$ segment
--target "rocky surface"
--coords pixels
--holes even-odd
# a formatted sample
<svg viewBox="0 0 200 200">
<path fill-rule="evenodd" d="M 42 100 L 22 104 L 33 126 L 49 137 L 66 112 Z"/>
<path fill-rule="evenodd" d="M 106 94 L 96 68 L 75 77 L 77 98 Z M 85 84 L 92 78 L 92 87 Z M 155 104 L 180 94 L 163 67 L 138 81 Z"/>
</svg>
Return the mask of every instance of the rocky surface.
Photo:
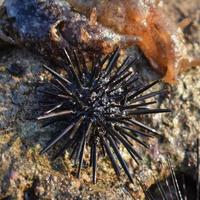
<svg viewBox="0 0 200 200">
<path fill-rule="evenodd" d="M 72 162 L 68 160 L 67 156 L 58 159 L 54 161 L 51 160 L 51 151 L 48 155 L 40 156 L 39 152 L 49 139 L 49 134 L 54 131 L 54 127 L 50 127 L 42 128 L 35 118 L 38 114 L 38 99 L 40 95 L 38 91 L 41 86 L 41 83 L 50 78 L 49 74 L 45 72 L 40 66 L 47 62 L 40 57 L 33 54 L 24 49 L 5 47 L 0 50 L 0 199 L 4 199 L 8 200 L 19 199 L 31 200 L 38 199 L 51 199 L 60 200 L 71 199 L 75 200 L 96 199 L 114 200 L 119 199 L 142 199 L 144 196 L 142 189 L 137 179 L 141 180 L 141 182 L 146 188 L 155 182 L 153 175 L 159 180 L 166 176 L 169 172 L 166 160 L 166 154 L 170 153 L 174 165 L 180 170 L 187 170 L 189 166 L 194 166 L 196 161 L 195 146 L 196 138 L 199 137 L 200 117 L 200 82 L 199 78 L 200 68 L 196 67 L 180 75 L 179 79 L 176 85 L 170 86 L 165 86 L 171 89 L 170 97 L 161 101 L 161 107 L 171 107 L 174 113 L 161 115 L 153 115 L 152 126 L 159 130 L 163 134 L 164 140 L 156 140 L 148 141 L 152 144 L 150 150 L 146 153 L 142 150 L 139 151 L 144 156 L 144 160 L 139 167 L 130 161 L 130 164 L 134 169 L 133 173 L 136 177 L 133 184 L 128 183 L 126 176 L 122 174 L 119 180 L 116 178 L 107 159 L 98 163 L 98 181 L 96 185 L 91 184 L 91 168 L 84 169 L 80 180 L 76 179 L 75 175 L 76 169 Z M 184 30 L 188 48 L 192 56 L 198 57 L 200 53 L 200 4 L 198 0 L 172 0 L 164 0 L 165 5 L 164 8 L 177 23 L 186 17 L 191 18 L 191 24 Z"/>
</svg>

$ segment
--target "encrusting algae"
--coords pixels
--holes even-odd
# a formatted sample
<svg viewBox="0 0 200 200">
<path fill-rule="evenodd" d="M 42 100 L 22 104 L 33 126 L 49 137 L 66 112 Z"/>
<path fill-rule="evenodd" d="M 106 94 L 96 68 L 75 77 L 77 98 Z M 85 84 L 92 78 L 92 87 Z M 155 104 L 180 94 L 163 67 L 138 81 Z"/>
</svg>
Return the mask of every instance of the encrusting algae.
<svg viewBox="0 0 200 200">
<path fill-rule="evenodd" d="M 157 72 L 163 76 L 165 81 L 171 83 L 175 82 L 177 77 L 178 73 L 194 65 L 198 65 L 200 62 L 199 60 L 191 60 L 187 54 L 187 52 L 183 35 L 181 28 L 171 21 L 167 15 L 166 16 L 161 7 L 162 3 L 157 0 L 125 0 L 127 1 L 119 0 L 95 0 L 91 1 L 73 0 L 68 1 L 80 12 L 86 14 L 91 13 L 94 8 L 96 9 L 97 21 L 104 26 L 112 29 L 116 33 L 124 35 L 134 36 L 138 37 L 137 44 L 138 46 L 149 60 L 152 66 Z"/>
<path fill-rule="evenodd" d="M 56 0 L 52 1 L 32 0 L 28 2 L 24 0 L 5 0 L 3 7 L 5 12 L 1 11 L 0 34 L 0 39 L 13 44 L 34 48 L 38 53 L 49 55 L 55 59 L 59 57 L 61 50 L 67 47 L 74 47 L 92 54 L 108 54 L 118 47 L 123 50 L 137 45 L 149 61 L 154 70 L 161 75 L 166 82 L 171 83 L 175 82 L 178 74 L 192 66 L 196 66 L 200 63 L 199 59 L 192 59 L 188 56 L 183 33 L 181 28 L 185 23 L 179 23 L 179 26 L 174 23 L 169 18 L 164 12 L 162 8 L 162 2 L 157 0 L 92 0 L 88 1 L 78 0 Z"/>
</svg>

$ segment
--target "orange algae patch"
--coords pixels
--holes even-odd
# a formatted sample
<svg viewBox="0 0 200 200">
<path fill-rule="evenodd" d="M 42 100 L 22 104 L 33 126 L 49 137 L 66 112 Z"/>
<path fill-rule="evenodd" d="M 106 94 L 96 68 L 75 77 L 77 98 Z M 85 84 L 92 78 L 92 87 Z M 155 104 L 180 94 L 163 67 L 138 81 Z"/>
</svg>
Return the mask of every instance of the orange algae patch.
<svg viewBox="0 0 200 200">
<path fill-rule="evenodd" d="M 182 30 L 175 24 L 171 21 L 167 15 L 165 15 L 158 1 L 152 0 L 103 0 L 95 0 L 85 4 L 80 0 L 69 0 L 71 4 L 81 12 L 86 14 L 91 11 L 95 7 L 97 11 L 97 21 L 103 25 L 110 28 L 116 32 L 123 35 L 134 36 L 141 38 L 142 39 L 137 41 L 137 45 L 148 59 L 155 70 L 161 75 L 162 75 L 164 80 L 169 83 L 174 83 L 176 79 L 179 72 L 182 71 L 195 63 L 190 61 L 187 55 L 187 51 L 184 43 L 183 34 Z"/>
</svg>

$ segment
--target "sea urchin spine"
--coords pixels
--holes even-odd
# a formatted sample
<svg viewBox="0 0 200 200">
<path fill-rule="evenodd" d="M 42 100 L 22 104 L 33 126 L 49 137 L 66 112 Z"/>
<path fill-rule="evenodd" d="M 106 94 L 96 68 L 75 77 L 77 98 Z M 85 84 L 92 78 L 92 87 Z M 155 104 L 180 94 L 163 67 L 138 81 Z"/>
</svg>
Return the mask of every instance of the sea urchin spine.
<svg viewBox="0 0 200 200">
<path fill-rule="evenodd" d="M 158 132 L 137 120 L 136 115 L 140 115 L 167 112 L 171 111 L 168 109 L 151 109 L 146 106 L 156 103 L 156 101 L 145 101 L 159 94 L 167 93 L 167 90 L 163 90 L 142 94 L 160 81 L 155 81 L 149 84 L 138 87 L 138 75 L 134 72 L 133 67 L 137 60 L 128 56 L 119 67 L 116 67 L 119 56 L 120 56 L 119 49 L 116 49 L 112 54 L 102 59 L 96 58 L 91 68 L 87 67 L 83 55 L 79 61 L 79 54 L 75 51 L 65 51 L 67 62 L 63 65 L 68 75 L 62 76 L 52 69 L 46 66 L 43 67 L 55 77 L 55 83 L 51 83 L 52 88 L 44 92 L 47 97 L 52 96 L 50 109 L 37 119 L 40 120 L 47 120 L 48 124 L 60 121 L 66 124 L 64 130 L 50 140 L 41 153 L 45 153 L 54 145 L 61 140 L 65 142 L 64 146 L 60 150 L 55 157 L 59 156 L 67 149 L 71 154 L 70 158 L 74 158 L 78 166 L 77 178 L 79 177 L 83 163 L 84 152 L 89 146 L 90 150 L 90 164 L 93 169 L 93 182 L 96 183 L 97 159 L 99 153 L 103 152 L 103 155 L 107 155 L 117 175 L 120 175 L 120 164 L 131 182 L 132 178 L 127 163 L 123 157 L 119 149 L 120 144 L 122 144 L 134 160 L 138 163 L 141 157 L 133 147 L 131 140 L 135 141 L 146 148 L 148 148 L 148 144 L 143 141 L 143 138 L 148 137 L 159 136 Z"/>
</svg>

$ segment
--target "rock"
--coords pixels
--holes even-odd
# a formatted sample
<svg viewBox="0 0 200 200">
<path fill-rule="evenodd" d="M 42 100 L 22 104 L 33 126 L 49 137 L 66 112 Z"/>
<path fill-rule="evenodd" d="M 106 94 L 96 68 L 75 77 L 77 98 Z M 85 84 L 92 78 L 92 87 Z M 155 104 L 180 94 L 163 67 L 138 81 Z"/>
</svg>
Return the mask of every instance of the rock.
<svg viewBox="0 0 200 200">
<path fill-rule="evenodd" d="M 50 199 L 68 200 L 81 199 L 85 200 L 94 199 L 111 200 L 122 199 L 126 200 L 137 199 L 142 199 L 144 195 L 139 183 L 134 178 L 134 184 L 130 185 L 127 181 L 124 174 L 121 174 L 120 180 L 117 179 L 109 163 L 105 160 L 98 162 L 98 181 L 96 185 L 91 184 L 90 179 L 91 169 L 86 167 L 83 171 L 83 179 L 78 180 L 74 175 L 76 168 L 66 155 L 54 161 L 51 160 L 51 151 L 48 155 L 40 156 L 39 152 L 50 137 L 52 129 L 39 127 L 41 125 L 34 120 L 37 114 L 38 100 L 37 88 L 41 87 L 41 82 L 49 81 L 50 77 L 40 66 L 47 63 L 40 57 L 28 52 L 24 49 L 18 49 L 14 48 L 8 52 L 0 51 L 0 199 L 8 200 L 37 198 L 41 200 Z M 149 153 L 141 152 L 143 156 L 143 161 L 139 167 L 134 168 L 133 172 L 146 189 L 156 182 L 152 175 L 155 175 L 158 181 L 168 176 L 169 172 L 166 161 L 166 154 L 170 153 L 174 165 L 184 171 L 187 167 L 196 165 L 195 143 L 196 139 L 199 135 L 200 119 L 199 115 L 200 111 L 200 80 L 199 78 L 200 68 L 194 68 L 181 76 L 177 84 L 171 87 L 172 91 L 170 95 L 170 99 L 165 99 L 161 101 L 161 107 L 170 105 L 173 110 L 172 114 L 161 116 L 155 116 L 153 124 L 164 136 L 163 140 L 150 140 L 151 147 Z M 193 5 L 190 0 L 186 0 L 178 5 L 181 8 L 184 4 L 184 10 L 187 10 L 186 5 L 190 11 L 194 25 L 198 23 L 195 13 L 199 0 L 195 0 Z M 6 69 L 13 63 L 15 63 L 20 60 L 20 64 L 25 70 L 22 76 L 14 76 Z M 175 18 L 179 18 L 183 15 L 176 10 L 177 0 L 166 0 L 171 11 Z M 190 33 L 186 33 L 192 42 L 199 44 L 198 38 L 200 34 L 200 24 L 197 30 L 192 28 Z M 199 48 L 188 45 L 191 51 L 194 55 L 199 54 Z"/>
</svg>

